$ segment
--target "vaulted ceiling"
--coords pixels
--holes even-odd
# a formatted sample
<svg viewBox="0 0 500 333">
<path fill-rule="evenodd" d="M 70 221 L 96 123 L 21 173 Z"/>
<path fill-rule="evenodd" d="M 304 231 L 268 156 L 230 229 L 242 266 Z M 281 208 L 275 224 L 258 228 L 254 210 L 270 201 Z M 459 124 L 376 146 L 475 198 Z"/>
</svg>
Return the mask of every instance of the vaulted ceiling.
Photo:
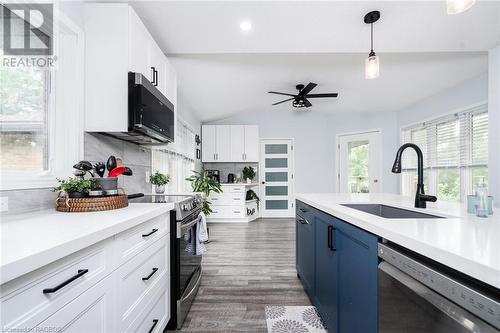
<svg viewBox="0 0 500 333">
<path fill-rule="evenodd" d="M 249 110 L 273 110 L 270 104 L 280 99 L 267 94 L 267 90 L 294 91 L 295 84 L 312 81 L 319 84 L 315 92 L 340 92 L 337 100 L 315 100 L 311 112 L 394 111 L 487 71 L 486 51 L 500 44 L 500 2 L 480 1 L 466 13 L 450 16 L 446 15 L 445 1 L 133 1 L 132 4 L 165 53 L 170 56 L 177 71 L 180 98 L 194 109 L 202 120 L 210 120 Z M 364 59 L 369 51 L 369 27 L 363 21 L 364 14 L 372 10 L 380 10 L 382 18 L 375 25 L 375 49 L 381 60 L 381 77 L 375 80 L 365 80 L 363 76 Z M 239 25 L 242 20 L 251 21 L 253 29 L 249 32 L 240 31 Z M 277 108 L 291 108 L 286 102 Z"/>
</svg>

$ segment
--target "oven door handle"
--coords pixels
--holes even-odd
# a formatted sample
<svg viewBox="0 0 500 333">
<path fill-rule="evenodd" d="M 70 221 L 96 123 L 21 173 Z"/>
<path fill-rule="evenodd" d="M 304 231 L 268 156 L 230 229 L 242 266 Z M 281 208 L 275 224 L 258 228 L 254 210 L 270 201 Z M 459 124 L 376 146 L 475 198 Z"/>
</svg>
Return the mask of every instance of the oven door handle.
<svg viewBox="0 0 500 333">
<path fill-rule="evenodd" d="M 433 305 L 433 306 L 455 322 L 461 324 L 463 327 L 471 332 L 497 332 L 492 327 L 482 320 L 439 294 L 392 265 L 385 261 L 382 261 L 378 266 L 380 270 L 388 275 L 421 298 Z M 463 326 L 465 322 L 468 326 Z"/>
<path fill-rule="evenodd" d="M 191 221 L 185 224 L 180 223 L 182 222 L 177 222 L 178 226 L 178 230 L 179 228 L 181 232 L 177 234 L 177 238 L 181 238 L 185 231 L 189 229 L 198 222 L 199 216 Z M 179 227 L 180 225 L 180 228 Z"/>
</svg>

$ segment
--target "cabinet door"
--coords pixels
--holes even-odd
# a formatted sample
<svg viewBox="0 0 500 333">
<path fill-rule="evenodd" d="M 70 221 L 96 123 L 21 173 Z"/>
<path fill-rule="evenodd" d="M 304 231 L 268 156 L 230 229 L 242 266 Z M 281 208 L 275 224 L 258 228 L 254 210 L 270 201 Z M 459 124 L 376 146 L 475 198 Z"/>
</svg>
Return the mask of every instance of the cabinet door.
<svg viewBox="0 0 500 333">
<path fill-rule="evenodd" d="M 167 77 L 167 62 L 166 57 L 162 51 L 153 39 L 150 37 L 150 68 L 153 75 L 152 82 L 160 92 L 164 95 L 166 95 Z"/>
<path fill-rule="evenodd" d="M 341 332 L 337 329 L 338 299 L 338 278 L 337 274 L 338 262 L 337 254 L 335 248 L 336 244 L 335 233 L 332 221 L 328 217 L 315 213 L 314 219 L 315 229 L 315 243 L 316 249 L 315 256 L 315 296 L 316 306 L 327 327 L 329 332 Z M 362 312 L 357 312 L 358 315 Z"/>
<path fill-rule="evenodd" d="M 335 232 L 336 254 L 339 258 L 338 265 L 338 322 L 338 332 L 353 332 L 376 333 L 378 326 L 378 313 L 377 309 L 378 303 L 377 299 L 378 291 L 378 255 L 377 251 L 378 241 L 376 236 L 340 220 L 334 218 L 335 228 Z M 361 313 L 364 320 L 359 320 Z"/>
<path fill-rule="evenodd" d="M 216 162 L 231 162 L 231 126 L 227 125 L 216 125 Z"/>
<path fill-rule="evenodd" d="M 202 162 L 216 162 L 216 125 L 203 125 L 202 128 Z"/>
<path fill-rule="evenodd" d="M 314 278 L 315 273 L 314 268 L 314 226 L 311 221 L 301 216 L 297 215 L 296 218 L 296 267 L 302 283 L 310 297 L 313 298 L 315 293 L 314 287 L 315 283 Z"/>
<path fill-rule="evenodd" d="M 113 314 L 114 302 L 112 293 L 113 289 L 112 278 L 109 276 L 82 294 L 53 315 L 38 325 L 38 327 L 42 332 L 46 329 L 53 329 L 57 328 L 61 332 L 78 332 L 85 333 L 89 332 L 98 333 L 100 332 L 105 333 L 115 331 L 114 324 L 115 318 Z M 38 331 L 35 328 L 33 332 Z"/>
<path fill-rule="evenodd" d="M 244 156 L 245 152 L 245 126 L 241 125 L 234 125 L 230 127 L 231 139 L 230 138 L 231 154 L 231 162 L 245 162 Z"/>
<path fill-rule="evenodd" d="M 129 34 L 130 38 L 129 45 L 129 70 L 133 72 L 137 72 L 141 73 L 150 80 L 152 80 L 152 71 L 149 65 L 149 46 L 150 36 L 148 31 L 138 16 L 133 9 L 129 6 Z"/>
<path fill-rule="evenodd" d="M 259 129 L 257 125 L 245 125 L 245 148 L 244 146 L 245 154 L 245 162 L 259 162 L 259 149 L 260 145 L 259 140 Z"/>
<path fill-rule="evenodd" d="M 174 105 L 174 109 L 176 112 L 177 108 L 177 88 L 176 73 L 174 68 L 167 58 L 166 63 L 166 95 L 165 95 L 170 102 Z"/>
</svg>

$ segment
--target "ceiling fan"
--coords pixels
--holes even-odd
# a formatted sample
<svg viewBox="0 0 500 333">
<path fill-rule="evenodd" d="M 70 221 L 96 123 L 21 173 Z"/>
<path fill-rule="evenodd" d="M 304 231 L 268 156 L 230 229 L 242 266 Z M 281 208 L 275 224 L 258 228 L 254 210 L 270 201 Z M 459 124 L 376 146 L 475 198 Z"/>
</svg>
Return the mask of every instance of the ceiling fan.
<svg viewBox="0 0 500 333">
<path fill-rule="evenodd" d="M 293 101 L 291 106 L 298 108 L 306 107 L 307 108 L 312 106 L 308 99 L 311 98 L 336 98 L 338 95 L 338 93 L 330 93 L 312 94 L 308 94 L 318 85 L 311 82 L 306 86 L 300 84 L 296 85 L 296 89 L 298 90 L 298 94 L 293 94 L 271 91 L 267 93 L 282 95 L 289 96 L 291 97 L 271 105 L 277 105 L 289 101 Z"/>
</svg>

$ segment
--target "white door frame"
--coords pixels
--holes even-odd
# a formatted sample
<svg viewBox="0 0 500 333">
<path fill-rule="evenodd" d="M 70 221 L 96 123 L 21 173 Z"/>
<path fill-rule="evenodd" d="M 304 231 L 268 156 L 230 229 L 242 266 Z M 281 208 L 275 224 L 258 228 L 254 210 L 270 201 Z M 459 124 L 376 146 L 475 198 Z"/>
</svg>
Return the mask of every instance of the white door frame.
<svg viewBox="0 0 500 333">
<path fill-rule="evenodd" d="M 260 203 L 261 206 L 260 211 L 260 216 L 264 218 L 278 218 L 295 217 L 295 172 L 294 174 L 295 166 L 295 162 L 294 155 L 295 149 L 294 138 L 260 138 L 259 143 L 260 148 L 259 169 L 259 190 L 262 199 Z M 265 155 L 265 151 L 263 147 L 266 141 L 285 141 L 283 140 L 289 141 L 291 146 L 289 161 L 289 166 L 290 174 L 288 182 L 288 195 L 290 202 L 289 209 L 289 213 L 286 215 L 274 215 L 276 214 L 267 215 L 265 212 L 265 185 L 266 187 L 265 180 L 264 170 L 265 168 L 265 158 L 261 157 Z"/>
<path fill-rule="evenodd" d="M 337 192 L 340 192 L 341 185 L 340 178 L 340 137 L 345 136 L 358 135 L 374 133 L 380 133 L 380 153 L 379 166 L 380 174 L 379 178 L 380 186 L 380 192 L 383 192 L 382 188 L 383 182 L 383 174 L 382 170 L 383 158 L 383 152 L 382 145 L 383 133 L 381 128 L 377 128 L 375 129 L 360 131 L 341 133 L 336 135 L 336 143 L 335 147 L 336 151 L 336 172 L 337 184 L 336 188 Z"/>
</svg>

